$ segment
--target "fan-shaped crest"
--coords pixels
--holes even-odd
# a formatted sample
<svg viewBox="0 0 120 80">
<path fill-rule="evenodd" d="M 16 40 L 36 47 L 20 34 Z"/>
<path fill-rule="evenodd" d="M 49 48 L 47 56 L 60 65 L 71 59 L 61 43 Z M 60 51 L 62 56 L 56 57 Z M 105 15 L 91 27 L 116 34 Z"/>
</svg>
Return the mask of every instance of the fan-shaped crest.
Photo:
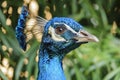
<svg viewBox="0 0 120 80">
<path fill-rule="evenodd" d="M 19 15 L 18 23 L 16 27 L 16 37 L 18 40 L 20 45 L 23 50 L 26 50 L 26 43 L 34 37 L 35 38 L 39 41 L 41 41 L 41 39 L 43 31 L 45 25 L 48 21 L 45 19 L 41 17 L 37 16 L 32 16 L 29 12 L 27 6 L 23 6 L 21 12 L 20 17 Z"/>
</svg>

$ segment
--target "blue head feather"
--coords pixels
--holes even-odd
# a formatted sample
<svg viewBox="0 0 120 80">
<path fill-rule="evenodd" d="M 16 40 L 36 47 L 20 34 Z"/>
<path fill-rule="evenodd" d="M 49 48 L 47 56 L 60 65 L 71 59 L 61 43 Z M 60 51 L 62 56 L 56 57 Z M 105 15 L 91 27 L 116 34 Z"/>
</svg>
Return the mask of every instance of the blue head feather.
<svg viewBox="0 0 120 80">
<path fill-rule="evenodd" d="M 70 18 L 62 17 L 58 18 L 60 17 L 56 17 L 51 20 L 53 24 L 52 24 L 54 27 L 54 23 L 58 23 L 56 22 L 61 23 L 63 23 L 68 25 L 76 31 L 78 32 L 80 29 L 83 29 L 82 25 L 81 25 L 74 20 Z"/>
<path fill-rule="evenodd" d="M 53 26 L 55 29 L 56 25 L 55 27 L 54 23 L 63 23 L 68 25 L 76 31 L 78 32 L 80 29 L 83 29 L 82 25 L 81 25 L 72 19 L 71 18 L 61 17 L 56 17 L 52 19 L 46 24 L 48 26 L 45 26 L 44 30 L 45 28 L 44 32 L 47 33 L 48 32 L 48 28 L 51 26 Z"/>
<path fill-rule="evenodd" d="M 61 41 L 57 42 L 59 41 L 54 41 L 50 36 L 48 32 L 49 32 L 49 27 L 52 26 L 54 28 L 56 28 L 56 26 L 60 26 L 57 24 L 57 25 L 54 23 L 59 23 L 60 25 L 64 24 L 66 24 L 70 26 L 71 28 L 77 32 L 80 30 L 84 29 L 83 28 L 80 24 L 73 20 L 74 19 L 63 17 L 56 17 L 47 22 L 44 28 L 43 35 L 43 37 L 41 45 L 44 44 L 42 45 L 47 45 L 47 48 L 49 48 L 49 50 L 56 52 L 56 53 L 61 51 L 62 54 L 65 54 L 70 51 L 74 49 L 80 45 L 81 43 L 82 45 L 82 42 L 77 44 L 76 45 L 74 40 L 72 40 L 70 39 L 74 37 L 72 36 L 76 36 L 69 31 L 67 31 L 62 35 L 61 36 L 68 40 L 70 40 L 70 41 L 66 43 L 67 42 Z M 70 46 L 74 44 L 75 44 L 74 46 Z M 67 47 L 67 51 L 66 49 Z M 64 57 L 63 55 L 62 57 Z"/>
</svg>

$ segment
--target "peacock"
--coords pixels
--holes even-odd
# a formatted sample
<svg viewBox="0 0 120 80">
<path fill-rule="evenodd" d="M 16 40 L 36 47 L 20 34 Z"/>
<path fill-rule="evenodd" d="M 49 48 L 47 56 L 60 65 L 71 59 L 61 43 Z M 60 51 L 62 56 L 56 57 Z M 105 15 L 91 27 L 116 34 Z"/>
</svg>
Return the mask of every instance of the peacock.
<svg viewBox="0 0 120 80">
<path fill-rule="evenodd" d="M 73 50 L 77 48 L 82 44 L 90 42 L 97 42 L 99 41 L 98 38 L 84 30 L 82 25 L 81 25 L 74 20 L 70 18 L 64 17 L 55 17 L 50 20 L 49 21 L 39 16 L 36 17 L 37 22 L 36 25 L 40 25 L 39 26 L 43 35 L 42 34 L 42 38 L 39 51 L 39 58 L 38 67 L 39 69 L 38 76 L 37 80 L 66 80 L 63 69 L 62 65 L 62 61 L 66 54 Z M 24 32 L 25 25 L 26 19 L 27 18 L 29 14 L 26 6 L 23 6 L 22 9 L 20 16 L 18 20 L 18 23 L 16 27 L 16 37 L 20 45 L 23 50 L 26 50 L 26 36 Z"/>
</svg>

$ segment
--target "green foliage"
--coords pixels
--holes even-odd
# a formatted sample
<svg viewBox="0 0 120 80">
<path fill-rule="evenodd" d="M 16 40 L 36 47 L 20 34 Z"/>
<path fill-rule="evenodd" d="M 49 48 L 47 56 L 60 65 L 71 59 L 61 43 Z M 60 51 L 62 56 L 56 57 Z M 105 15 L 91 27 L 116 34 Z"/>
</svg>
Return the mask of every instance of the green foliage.
<svg viewBox="0 0 120 80">
<path fill-rule="evenodd" d="M 118 21 L 117 17 L 114 19 L 112 15 L 114 10 L 120 6 L 118 6 L 114 5 L 120 2 L 119 0 L 91 0 L 46 0 L 40 0 L 38 1 L 40 8 L 39 12 L 40 16 L 45 16 L 44 12 L 45 6 L 49 6 L 52 16 L 62 16 L 71 17 L 81 23 L 87 30 L 95 35 L 99 38 L 100 42 L 96 43 L 90 43 L 82 45 L 77 49 L 69 53 L 65 58 L 63 62 L 64 64 L 64 68 L 67 79 L 68 80 L 119 80 L 120 78 L 120 49 L 119 51 L 120 45 L 120 37 L 119 39 L 120 33 L 120 27 L 119 23 L 116 25 L 112 23 L 115 22 L 119 22 L 120 20 Z M 31 45 L 29 49 L 25 52 L 20 48 L 17 41 L 15 37 L 15 27 L 18 17 L 17 11 L 16 9 L 23 4 L 23 1 L 19 1 L 19 3 L 13 4 L 10 0 L 6 0 L 8 3 L 7 7 L 3 8 L 2 6 L 0 9 L 0 69 L 0 79 L 7 80 L 32 80 L 32 78 L 36 80 L 38 71 L 36 59 L 37 53 L 38 48 L 39 50 L 39 43 L 35 40 L 30 41 Z M 4 67 L 7 71 L 11 66 L 13 69 L 13 77 L 9 77 L 9 75 L 8 74 L 3 72 L 2 67 Z M 7 11 L 10 6 L 14 7 L 13 8 L 14 13 L 10 15 L 7 13 L 3 13 L 6 8 Z M 6 21 L 7 17 L 11 18 L 12 22 L 12 25 L 8 26 L 7 24 L 6 26 Z M 9 65 L 7 68 L 4 64 L 4 59 L 8 59 Z M 4 1 L 0 0 L 0 6 Z M 52 8 L 55 6 L 56 9 Z M 119 16 L 120 15 L 116 15 L 114 16 Z"/>
</svg>

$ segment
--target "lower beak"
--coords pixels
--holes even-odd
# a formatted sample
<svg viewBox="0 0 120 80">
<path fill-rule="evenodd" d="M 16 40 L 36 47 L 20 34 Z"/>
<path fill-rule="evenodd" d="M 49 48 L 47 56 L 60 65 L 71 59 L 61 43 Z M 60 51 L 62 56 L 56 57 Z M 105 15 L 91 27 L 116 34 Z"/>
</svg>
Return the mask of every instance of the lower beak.
<svg viewBox="0 0 120 80">
<path fill-rule="evenodd" d="M 80 42 L 98 42 L 99 41 L 97 37 L 91 34 L 86 31 L 82 30 L 80 30 L 74 38 L 76 41 L 77 39 L 78 44 Z"/>
</svg>

